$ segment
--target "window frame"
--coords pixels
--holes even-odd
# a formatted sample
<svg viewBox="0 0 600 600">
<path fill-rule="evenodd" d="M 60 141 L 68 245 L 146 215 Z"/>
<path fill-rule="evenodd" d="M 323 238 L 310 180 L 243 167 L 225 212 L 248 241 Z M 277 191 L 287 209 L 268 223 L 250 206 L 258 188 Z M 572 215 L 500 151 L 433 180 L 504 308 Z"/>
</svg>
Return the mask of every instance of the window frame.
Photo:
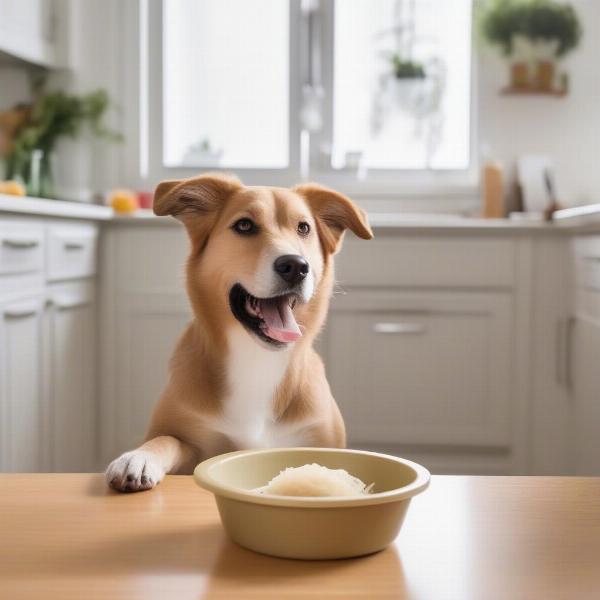
<svg viewBox="0 0 600 600">
<path fill-rule="evenodd" d="M 457 199 L 460 205 L 477 194 L 479 165 L 478 156 L 477 66 L 475 43 L 471 43 L 470 136 L 469 168 L 453 170 L 432 170 L 370 169 L 368 178 L 360 181 L 352 169 L 335 169 L 323 163 L 323 155 L 318 156 L 317 147 L 332 140 L 333 82 L 333 42 L 334 0 L 319 0 L 320 46 L 323 85 L 325 92 L 322 131 L 309 135 L 301 129 L 300 112 L 302 104 L 303 70 L 309 50 L 303 42 L 303 28 L 302 0 L 288 0 L 290 9 L 289 155 L 289 167 L 274 169 L 199 167 L 167 167 L 163 165 L 163 63 L 162 30 L 163 0 L 139 0 L 135 3 L 126 3 L 126 18 L 131 34 L 125 48 L 123 86 L 126 112 L 132 116 L 125 129 L 127 147 L 123 154 L 123 170 L 130 176 L 126 178 L 140 187 L 151 187 L 161 180 L 187 178 L 204 171 L 234 172 L 248 185 L 290 186 L 307 179 L 319 182 L 359 198 L 391 200 L 444 197 Z M 308 161 L 300 148 L 305 147 L 309 141 Z"/>
</svg>

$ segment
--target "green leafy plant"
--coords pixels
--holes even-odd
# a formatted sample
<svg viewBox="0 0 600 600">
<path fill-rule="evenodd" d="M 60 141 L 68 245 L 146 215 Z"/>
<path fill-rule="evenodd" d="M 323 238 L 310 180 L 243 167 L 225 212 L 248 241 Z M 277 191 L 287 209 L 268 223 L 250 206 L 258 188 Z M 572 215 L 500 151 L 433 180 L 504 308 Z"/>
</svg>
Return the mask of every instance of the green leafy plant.
<svg viewBox="0 0 600 600">
<path fill-rule="evenodd" d="M 111 104 L 107 91 L 99 90 L 81 96 L 70 95 L 60 91 L 40 94 L 32 105 L 29 119 L 16 133 L 12 141 L 9 154 L 5 157 L 6 165 L 6 177 L 27 181 L 31 170 L 31 162 L 34 151 L 41 151 L 47 161 L 60 137 L 77 137 L 84 125 L 88 125 L 95 136 L 113 141 L 120 141 L 123 136 L 103 126 L 102 118 Z"/>
<path fill-rule="evenodd" d="M 423 79 L 426 75 L 424 67 L 421 63 L 409 60 L 404 60 L 397 54 L 395 54 L 391 57 L 391 61 L 394 75 L 397 79 Z"/>
<path fill-rule="evenodd" d="M 557 41 L 556 57 L 562 57 L 577 46 L 581 37 L 582 29 L 575 10 L 570 4 L 564 4 L 551 0 L 494 0 L 483 8 L 481 20 L 481 28 L 483 36 L 491 43 L 500 47 L 502 53 L 508 56 L 512 53 L 515 36 L 521 35 L 533 42 L 543 41 L 548 42 Z"/>
<path fill-rule="evenodd" d="M 560 4 L 546 0 L 534 0 L 529 7 L 528 24 L 528 37 L 534 41 L 557 42 L 556 57 L 562 57 L 578 46 L 582 34 L 582 29 L 575 10 L 570 4 Z"/>
<path fill-rule="evenodd" d="M 481 30 L 483 35 L 491 44 L 499 46 L 503 54 L 507 56 L 511 54 L 513 50 L 514 35 L 525 34 L 527 18 L 527 5 L 521 0 L 494 0 L 484 10 L 482 14 Z"/>
</svg>

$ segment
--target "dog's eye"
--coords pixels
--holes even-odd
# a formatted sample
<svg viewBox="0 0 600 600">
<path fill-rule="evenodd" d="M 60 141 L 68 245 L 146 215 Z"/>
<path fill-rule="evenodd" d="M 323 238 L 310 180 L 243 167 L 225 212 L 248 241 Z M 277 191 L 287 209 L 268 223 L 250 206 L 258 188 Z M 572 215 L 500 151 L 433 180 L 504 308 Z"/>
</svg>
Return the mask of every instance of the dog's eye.
<svg viewBox="0 0 600 600">
<path fill-rule="evenodd" d="M 310 225 L 306 222 L 300 222 L 297 227 L 297 230 L 300 235 L 305 236 L 309 234 L 310 230 Z"/>
<path fill-rule="evenodd" d="M 245 235 L 253 234 L 257 232 L 257 227 L 253 221 L 247 218 L 242 218 L 235 222 L 232 227 L 236 232 L 240 234 Z"/>
</svg>

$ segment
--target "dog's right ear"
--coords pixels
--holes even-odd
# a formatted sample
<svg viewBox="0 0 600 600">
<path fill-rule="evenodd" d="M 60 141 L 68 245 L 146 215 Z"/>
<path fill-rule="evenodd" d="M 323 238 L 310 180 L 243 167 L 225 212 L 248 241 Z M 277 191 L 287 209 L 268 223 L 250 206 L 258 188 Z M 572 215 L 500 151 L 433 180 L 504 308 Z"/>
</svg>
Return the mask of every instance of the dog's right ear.
<svg viewBox="0 0 600 600">
<path fill-rule="evenodd" d="M 169 180 L 161 182 L 157 187 L 154 193 L 153 208 L 155 214 L 161 216 L 171 215 L 181 220 L 185 223 L 188 217 L 206 215 L 218 211 L 228 196 L 242 188 L 242 183 L 233 176 L 216 173 L 209 173 L 197 177 L 181 180 Z"/>
</svg>

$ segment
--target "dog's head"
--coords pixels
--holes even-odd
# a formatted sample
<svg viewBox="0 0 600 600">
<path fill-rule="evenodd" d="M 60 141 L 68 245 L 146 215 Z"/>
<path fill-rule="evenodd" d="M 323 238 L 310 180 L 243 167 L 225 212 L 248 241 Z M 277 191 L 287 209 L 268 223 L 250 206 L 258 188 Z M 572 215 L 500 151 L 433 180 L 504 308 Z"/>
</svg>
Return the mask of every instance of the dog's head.
<svg viewBox="0 0 600 600">
<path fill-rule="evenodd" d="M 302 185 L 292 189 L 265 187 L 246 187 L 237 179 L 219 174 L 208 174 L 186 180 L 161 182 L 154 195 L 154 212 L 158 215 L 171 215 L 182 221 L 187 228 L 192 244 L 188 267 L 188 288 L 195 311 L 207 316 L 213 327 L 226 327 L 228 323 L 243 325 L 256 339 L 272 348 L 283 348 L 302 337 L 302 328 L 314 325 L 326 302 L 331 286 L 330 265 L 331 257 L 339 248 L 345 230 L 350 229 L 361 238 L 370 239 L 372 235 L 365 213 L 343 195 L 315 184 Z"/>
</svg>

